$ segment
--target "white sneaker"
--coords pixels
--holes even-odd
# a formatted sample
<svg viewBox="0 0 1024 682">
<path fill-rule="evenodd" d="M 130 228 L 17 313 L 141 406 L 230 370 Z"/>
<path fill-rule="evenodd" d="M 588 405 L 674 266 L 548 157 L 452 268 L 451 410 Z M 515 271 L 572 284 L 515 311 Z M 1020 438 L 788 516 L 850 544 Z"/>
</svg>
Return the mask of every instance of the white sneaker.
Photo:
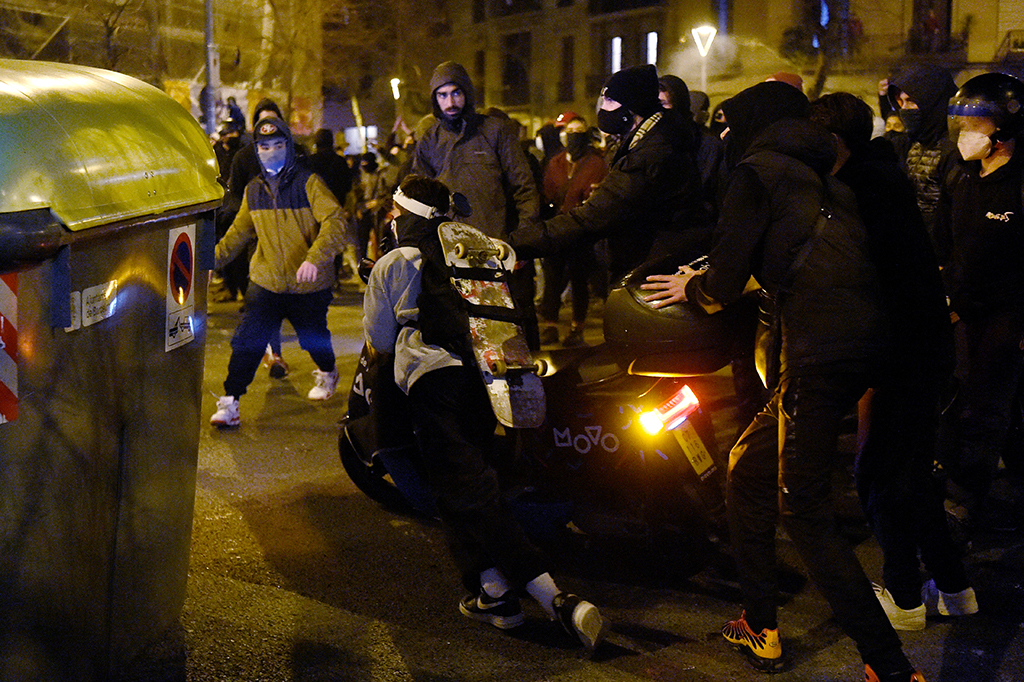
<svg viewBox="0 0 1024 682">
<path fill-rule="evenodd" d="M 979 608 L 974 590 L 971 586 L 957 593 L 945 593 L 938 590 L 933 579 L 929 580 L 922 587 L 922 599 L 929 615 L 956 616 L 969 615 L 977 613 Z"/>
<path fill-rule="evenodd" d="M 315 385 L 309 392 L 307 397 L 311 400 L 327 400 L 333 396 L 339 379 L 337 368 L 330 373 L 317 369 L 312 372 L 315 378 Z"/>
<path fill-rule="evenodd" d="M 924 603 L 912 609 L 903 609 L 896 604 L 888 590 L 877 584 L 872 583 L 875 594 L 894 629 L 905 631 L 917 631 L 924 630 L 926 626 L 926 609 Z"/>
<path fill-rule="evenodd" d="M 210 419 L 210 424 L 221 428 L 238 426 L 240 424 L 239 403 L 237 399 L 230 396 L 223 396 L 218 399 L 217 404 L 217 410 Z"/>
</svg>

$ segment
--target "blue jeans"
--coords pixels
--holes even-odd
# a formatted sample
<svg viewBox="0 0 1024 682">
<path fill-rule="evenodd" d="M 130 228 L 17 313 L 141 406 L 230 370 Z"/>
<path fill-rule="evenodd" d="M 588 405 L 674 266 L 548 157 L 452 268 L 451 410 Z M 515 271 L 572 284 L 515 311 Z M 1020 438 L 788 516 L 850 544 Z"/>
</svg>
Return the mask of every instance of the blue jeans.
<svg viewBox="0 0 1024 682">
<path fill-rule="evenodd" d="M 867 388 L 868 380 L 864 372 L 835 372 L 785 379 L 764 410 L 754 420 L 731 451 L 727 487 L 727 502 L 731 535 L 736 554 L 747 621 L 754 630 L 777 627 L 777 573 L 775 539 L 776 526 L 780 517 L 812 580 L 828 602 L 841 627 L 855 642 L 864 661 L 880 674 L 911 669 L 895 633 L 849 543 L 836 530 L 832 484 L 837 459 L 837 442 L 842 421 Z"/>
<path fill-rule="evenodd" d="M 245 394 L 265 353 L 267 345 L 275 333 L 279 333 L 282 320 L 288 319 L 296 331 L 301 347 L 308 352 L 320 370 L 330 372 L 335 370 L 335 357 L 326 318 L 328 307 L 333 297 L 332 291 L 328 289 L 307 294 L 277 294 L 251 283 L 246 294 L 244 314 L 231 340 L 232 351 L 228 366 L 228 374 L 224 384 L 225 395 L 237 397 Z"/>
</svg>

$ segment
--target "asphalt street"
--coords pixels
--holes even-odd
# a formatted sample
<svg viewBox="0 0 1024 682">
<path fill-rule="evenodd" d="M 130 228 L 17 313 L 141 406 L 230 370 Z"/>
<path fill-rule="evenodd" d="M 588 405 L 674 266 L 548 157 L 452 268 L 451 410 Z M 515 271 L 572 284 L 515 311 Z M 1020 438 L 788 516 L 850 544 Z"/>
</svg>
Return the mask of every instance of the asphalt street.
<svg viewBox="0 0 1024 682">
<path fill-rule="evenodd" d="M 361 295 L 353 287 L 337 297 L 328 314 L 341 375 L 338 395 L 324 404 L 306 400 L 314 366 L 285 324 L 284 355 L 292 370 L 284 380 L 271 379 L 263 368 L 241 402 L 242 427 L 226 431 L 202 426 L 187 599 L 179 624 L 126 677 L 133 680 L 244 681 L 280 682 L 329 680 L 447 682 L 591 682 L 749 680 L 766 679 L 723 644 L 718 629 L 741 611 L 735 583 L 713 566 L 695 575 L 673 575 L 673 566 L 653 567 L 626 547 L 592 551 L 581 561 L 563 553 L 554 559 L 556 581 L 597 604 L 612 624 L 609 639 L 590 660 L 567 635 L 528 604 L 526 625 L 508 633 L 463 618 L 456 607 L 462 592 L 439 527 L 432 522 L 387 511 L 363 495 L 347 477 L 338 459 L 338 427 L 361 344 Z M 976 536 L 968 560 L 982 612 L 959 620 L 929 619 L 927 630 L 900 634 L 908 654 L 931 682 L 1007 682 L 1024 680 L 1022 540 L 1018 535 Z M 864 673 L 854 646 L 839 630 L 820 595 L 803 580 L 801 566 L 784 536 L 780 536 L 786 592 L 779 620 L 790 669 L 773 677 L 778 682 L 861 681 Z M 232 332 L 239 319 L 238 303 L 210 303 L 204 387 L 204 412 L 211 415 L 225 374 Z M 843 524 L 871 578 L 880 576 L 880 555 L 847 489 L 839 502 Z M 708 379 L 703 389 L 716 413 L 720 441 L 726 442 L 735 427 L 729 420 L 731 380 L 726 372 Z M 598 319 L 585 332 L 589 344 L 602 340 Z"/>
</svg>

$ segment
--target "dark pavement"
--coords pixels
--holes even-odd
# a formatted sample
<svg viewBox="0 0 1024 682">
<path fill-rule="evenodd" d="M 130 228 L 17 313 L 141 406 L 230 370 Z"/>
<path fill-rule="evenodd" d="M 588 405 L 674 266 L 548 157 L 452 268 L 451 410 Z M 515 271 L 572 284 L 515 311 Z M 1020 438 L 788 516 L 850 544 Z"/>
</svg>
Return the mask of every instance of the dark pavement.
<svg viewBox="0 0 1024 682">
<path fill-rule="evenodd" d="M 587 682 L 765 680 L 722 643 L 718 631 L 723 622 L 739 615 L 736 586 L 712 568 L 692 577 L 674 576 L 670 565 L 651 572 L 642 557 L 594 553 L 583 562 L 561 559 L 554 570 L 557 582 L 598 604 L 613 625 L 609 639 L 592 661 L 533 605 L 527 605 L 528 625 L 507 634 L 461 617 L 456 606 L 462 591 L 436 524 L 386 511 L 359 492 L 344 473 L 337 455 L 338 427 L 361 343 L 361 298 L 355 288 L 339 296 L 328 314 L 342 377 L 337 396 L 322 405 L 306 400 L 314 366 L 285 325 L 285 357 L 292 371 L 284 380 L 271 379 L 263 368 L 241 403 L 242 427 L 223 431 L 202 426 L 188 594 L 179 629 L 140 663 L 132 679 L 210 681 L 362 680 Z M 926 631 L 900 634 L 908 654 L 931 682 L 1024 681 L 1024 645 L 1020 629 L 1024 604 L 1021 537 L 1004 535 L 976 538 L 968 561 L 983 613 L 958 620 L 930 619 Z M 780 613 L 783 643 L 791 662 L 790 670 L 772 677 L 776 682 L 861 681 L 864 675 L 854 645 L 839 630 L 819 594 L 803 582 L 799 563 L 784 536 L 779 549 L 785 564 L 786 601 Z M 204 414 L 212 414 L 226 369 L 229 339 L 238 319 L 238 303 L 212 303 L 205 374 Z M 853 538 L 870 577 L 880 577 L 880 554 L 847 490 L 840 503 L 844 532 Z M 723 443 L 736 427 L 729 420 L 731 379 L 725 371 L 704 382 L 701 395 L 710 397 Z M 586 330 L 589 343 L 600 342 L 599 321 Z"/>
</svg>

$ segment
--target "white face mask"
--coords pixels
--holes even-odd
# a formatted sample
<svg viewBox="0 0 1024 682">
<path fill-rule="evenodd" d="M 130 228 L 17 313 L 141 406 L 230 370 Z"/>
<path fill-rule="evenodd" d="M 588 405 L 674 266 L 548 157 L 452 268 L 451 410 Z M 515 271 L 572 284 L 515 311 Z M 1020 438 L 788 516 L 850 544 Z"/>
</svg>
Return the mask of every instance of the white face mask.
<svg viewBox="0 0 1024 682">
<path fill-rule="evenodd" d="M 987 158 L 990 154 L 992 150 L 992 142 L 991 137 L 981 132 L 969 131 L 963 131 L 959 134 L 957 145 L 960 152 L 964 160 L 981 160 Z"/>
</svg>

